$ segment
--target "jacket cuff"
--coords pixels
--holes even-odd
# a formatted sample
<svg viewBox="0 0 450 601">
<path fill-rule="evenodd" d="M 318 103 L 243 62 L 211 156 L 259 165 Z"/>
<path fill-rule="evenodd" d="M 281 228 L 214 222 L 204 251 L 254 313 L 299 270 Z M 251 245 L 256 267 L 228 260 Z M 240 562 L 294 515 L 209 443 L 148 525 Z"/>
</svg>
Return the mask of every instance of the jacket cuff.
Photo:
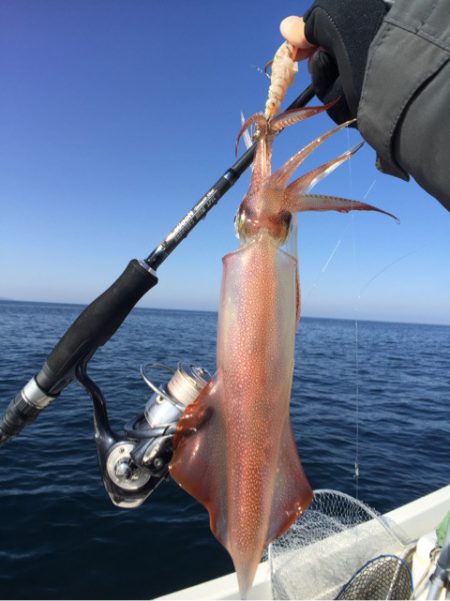
<svg viewBox="0 0 450 601">
<path fill-rule="evenodd" d="M 448 3 L 431 0 L 396 0 L 370 46 L 362 93 L 358 111 L 358 127 L 362 135 L 377 152 L 377 167 L 384 172 L 406 180 L 410 177 L 402 164 L 402 157 L 396 156 L 395 138 L 411 102 L 421 91 L 426 84 L 450 59 L 448 44 Z M 444 25 L 439 28 L 439 11 L 445 3 L 447 7 L 447 17 L 442 16 Z"/>
</svg>

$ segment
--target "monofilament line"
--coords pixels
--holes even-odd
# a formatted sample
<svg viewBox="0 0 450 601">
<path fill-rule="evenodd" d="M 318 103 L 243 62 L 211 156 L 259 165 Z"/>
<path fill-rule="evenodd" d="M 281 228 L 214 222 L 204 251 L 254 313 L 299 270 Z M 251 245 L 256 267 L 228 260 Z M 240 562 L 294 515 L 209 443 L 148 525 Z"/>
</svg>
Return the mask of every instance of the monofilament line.
<svg viewBox="0 0 450 601">
<path fill-rule="evenodd" d="M 356 424 L 355 429 L 355 439 L 356 437 L 355 446 L 354 472 L 355 484 L 355 498 L 359 500 L 359 477 L 360 473 L 359 454 L 359 418 L 360 420 L 359 411 L 359 356 L 358 352 L 359 338 L 357 313 L 355 316 L 355 330 L 354 328 L 355 336 L 355 420 Z"/>
<path fill-rule="evenodd" d="M 360 474 L 359 451 L 359 440 L 360 434 L 359 430 L 360 414 L 359 380 L 359 330 L 358 319 L 359 303 L 361 296 L 361 291 L 357 297 L 354 309 L 355 319 L 354 329 L 355 351 L 355 437 L 355 452 L 354 467 L 355 489 L 355 497 L 359 499 L 359 478 Z M 354 219 L 352 219 L 352 237 L 353 256 L 355 271 L 356 273 L 358 271 L 356 249 L 356 245 L 354 227 Z M 376 178 L 371 184 L 362 199 L 365 200 L 375 185 Z M 352 212 L 352 218 L 354 217 Z"/>
<path fill-rule="evenodd" d="M 354 309 L 354 329 L 355 361 L 354 365 L 355 379 L 355 445 L 354 468 L 355 492 L 355 498 L 359 500 L 359 478 L 360 474 L 359 453 L 359 427 L 360 415 L 359 382 L 359 355 L 358 351 L 359 343 L 358 316 L 358 297 Z M 354 215 L 352 212 L 351 216 L 352 246 L 353 256 L 354 272 L 358 273 L 358 269 L 356 247 L 355 226 Z M 353 182 L 351 164 L 351 160 L 348 160 L 349 170 L 350 190 L 353 190 Z M 375 180 L 368 189 L 363 198 L 364 200 L 373 188 Z M 347 134 L 348 146 L 350 149 L 350 135 L 347 127 Z"/>
</svg>

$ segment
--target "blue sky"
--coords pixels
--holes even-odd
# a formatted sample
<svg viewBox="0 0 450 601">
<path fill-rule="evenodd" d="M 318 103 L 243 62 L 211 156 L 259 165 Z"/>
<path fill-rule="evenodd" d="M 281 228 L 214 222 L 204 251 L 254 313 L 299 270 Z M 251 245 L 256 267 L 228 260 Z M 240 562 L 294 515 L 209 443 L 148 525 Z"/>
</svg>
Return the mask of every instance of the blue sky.
<svg viewBox="0 0 450 601">
<path fill-rule="evenodd" d="M 234 140 L 240 125 L 240 110 L 248 116 L 264 107 L 268 82 L 259 70 L 282 42 L 277 25 L 284 16 L 303 13 L 309 2 L 214 1 L 197 0 L 165 2 L 154 0 L 3 0 L 0 6 L 0 167 L 0 297 L 28 300 L 88 303 L 106 288 L 124 268 L 130 258 L 146 256 L 234 160 Z M 300 214 L 299 251 L 304 315 L 450 324 L 450 214 L 414 183 L 406 183 L 378 173 L 374 166 L 374 151 L 366 145 L 355 158 L 319 185 L 317 191 L 363 199 L 398 215 L 401 225 L 378 214 Z M 237 247 L 232 220 L 250 179 L 248 172 L 159 270 L 160 284 L 143 299 L 141 306 L 189 309 L 217 309 L 223 255 Z M 279 165 L 300 147 L 333 125 L 327 116 L 320 116 L 291 128 L 280 136 L 274 148 L 274 166 Z M 305 168 L 332 157 L 360 141 L 358 132 L 342 132 L 308 161 Z M 304 65 L 288 100 L 292 100 L 309 82 Z"/>
</svg>

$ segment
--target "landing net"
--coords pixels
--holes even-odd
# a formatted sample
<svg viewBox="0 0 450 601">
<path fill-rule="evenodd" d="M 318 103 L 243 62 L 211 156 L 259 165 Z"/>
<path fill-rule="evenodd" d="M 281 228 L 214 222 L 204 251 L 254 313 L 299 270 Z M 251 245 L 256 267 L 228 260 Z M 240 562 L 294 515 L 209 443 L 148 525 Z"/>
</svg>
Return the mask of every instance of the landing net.
<svg viewBox="0 0 450 601">
<path fill-rule="evenodd" d="M 389 523 L 373 510 L 360 501 L 340 492 L 331 490 L 316 490 L 312 505 L 286 533 L 269 546 L 269 556 L 273 594 L 273 599 L 325 599 L 346 598 L 373 599 L 410 598 L 406 596 L 398 596 L 403 589 L 407 595 L 410 588 L 409 570 L 401 558 L 407 547 L 407 540 L 396 525 Z M 359 575 L 356 583 L 364 583 L 370 592 L 369 596 L 365 596 L 365 587 L 359 586 L 355 597 L 355 575 Z M 404 587 L 399 586 L 397 580 L 403 578 Z M 381 561 L 381 556 L 396 556 Z"/>
</svg>

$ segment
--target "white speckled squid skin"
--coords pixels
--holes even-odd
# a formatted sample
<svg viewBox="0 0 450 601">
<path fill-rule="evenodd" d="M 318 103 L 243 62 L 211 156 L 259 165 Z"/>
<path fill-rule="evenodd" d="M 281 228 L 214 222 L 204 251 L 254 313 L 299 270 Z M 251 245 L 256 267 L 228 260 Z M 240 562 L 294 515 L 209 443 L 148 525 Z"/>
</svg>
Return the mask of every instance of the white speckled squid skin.
<svg viewBox="0 0 450 601">
<path fill-rule="evenodd" d="M 293 370 L 297 296 L 296 283 L 297 261 L 278 247 L 266 231 L 261 231 L 255 238 L 241 249 L 225 256 L 219 319 L 219 332 L 217 348 L 217 372 L 212 382 L 183 416 L 171 469 L 172 476 L 210 511 L 211 529 L 231 554 L 238 576 L 240 589 L 243 594 L 251 585 L 256 568 L 266 545 L 285 530 L 309 504 L 312 493 L 302 470 L 290 425 L 289 407 Z"/>
<path fill-rule="evenodd" d="M 219 326 L 218 353 L 218 378 L 222 380 L 224 404 L 224 421 L 232 425 L 226 432 L 225 451 L 232 475 L 228 480 L 226 494 L 230 501 L 227 508 L 227 529 L 224 542 L 232 557 L 237 571 L 241 590 L 245 590 L 250 584 L 263 551 L 267 544 L 287 528 L 309 504 L 312 494 L 301 467 L 291 430 L 289 408 L 294 362 L 297 294 L 296 283 L 297 261 L 279 249 L 269 234 L 263 229 L 254 240 L 240 250 L 225 256 Z"/>
</svg>

